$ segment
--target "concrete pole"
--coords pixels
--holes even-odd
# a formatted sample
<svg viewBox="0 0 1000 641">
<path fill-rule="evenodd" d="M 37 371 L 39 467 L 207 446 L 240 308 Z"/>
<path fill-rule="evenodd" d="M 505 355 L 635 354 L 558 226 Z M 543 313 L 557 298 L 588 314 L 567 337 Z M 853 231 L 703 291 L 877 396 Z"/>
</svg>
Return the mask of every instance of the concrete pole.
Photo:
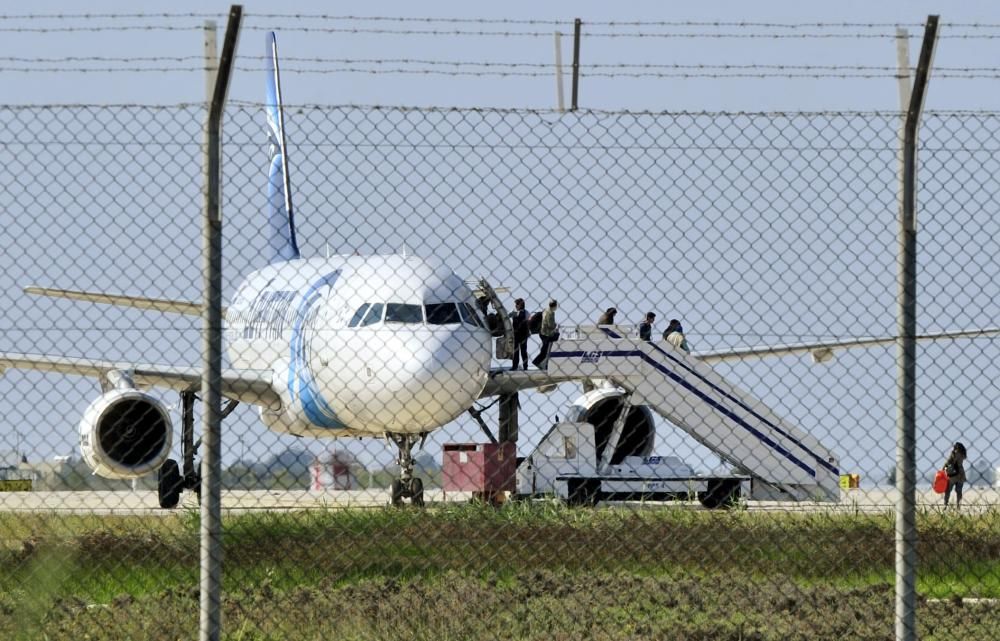
<svg viewBox="0 0 1000 641">
<path fill-rule="evenodd" d="M 200 547 L 200 641 L 218 641 L 221 637 L 221 563 L 222 555 L 221 532 L 221 360 L 222 350 L 221 283 L 221 121 L 233 65 L 242 17 L 242 5 L 231 5 L 224 42 L 208 115 L 205 163 L 205 212 L 203 230 L 203 251 L 204 269 L 202 398 L 205 407 L 203 412 Z"/>
<path fill-rule="evenodd" d="M 938 16 L 930 15 L 927 20 L 922 46 L 904 126 L 902 181 L 900 211 L 899 312 L 897 339 L 899 374 L 897 402 L 897 463 L 896 472 L 897 496 L 895 529 L 896 567 L 895 602 L 895 636 L 898 641 L 916 641 L 916 541 L 915 474 L 916 332 L 916 151 L 919 122 L 930 74 L 937 35 Z"/>
<path fill-rule="evenodd" d="M 554 35 L 555 41 L 555 68 L 557 99 L 557 107 L 560 112 L 565 112 L 564 97 L 563 66 L 562 61 L 561 33 L 557 31 Z"/>
<path fill-rule="evenodd" d="M 205 22 L 204 29 L 204 53 L 206 92 L 206 109 L 210 109 L 212 100 L 214 93 L 218 68 L 217 25 L 215 21 L 210 20 Z M 205 129 L 205 139 L 207 145 L 208 131 L 208 120 L 206 116 Z"/>
</svg>

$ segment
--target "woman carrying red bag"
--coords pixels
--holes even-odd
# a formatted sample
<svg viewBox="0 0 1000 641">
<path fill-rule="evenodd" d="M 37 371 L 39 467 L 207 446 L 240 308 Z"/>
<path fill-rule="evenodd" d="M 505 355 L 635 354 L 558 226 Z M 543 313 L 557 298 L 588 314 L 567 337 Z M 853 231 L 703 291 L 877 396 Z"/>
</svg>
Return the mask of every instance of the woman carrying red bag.
<svg viewBox="0 0 1000 641">
<path fill-rule="evenodd" d="M 944 494 L 948 487 L 948 480 L 946 472 L 942 469 L 936 471 L 932 487 L 935 493 Z"/>
<path fill-rule="evenodd" d="M 945 463 L 944 469 L 947 479 L 947 484 L 944 494 L 944 506 L 948 506 L 951 493 L 954 488 L 956 497 L 956 509 L 960 508 L 961 504 L 963 487 L 966 480 L 966 476 L 964 468 L 964 462 L 967 457 L 967 452 L 965 446 L 960 442 L 956 442 L 953 447 L 949 456 Z"/>
</svg>

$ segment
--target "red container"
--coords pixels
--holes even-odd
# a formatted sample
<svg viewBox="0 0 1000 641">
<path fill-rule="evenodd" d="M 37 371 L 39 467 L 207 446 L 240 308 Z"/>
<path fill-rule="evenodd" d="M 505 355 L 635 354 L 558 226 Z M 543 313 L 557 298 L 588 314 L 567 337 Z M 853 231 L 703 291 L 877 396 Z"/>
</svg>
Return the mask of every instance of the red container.
<svg viewBox="0 0 1000 641">
<path fill-rule="evenodd" d="M 936 493 L 943 494 L 947 490 L 948 482 L 948 478 L 946 472 L 943 470 L 937 470 L 933 484 L 933 488 Z"/>
<path fill-rule="evenodd" d="M 443 490 L 448 491 L 467 491 L 490 494 L 501 492 L 511 492 L 515 490 L 516 448 L 514 443 L 507 442 L 498 444 L 486 443 L 459 443 L 445 444 L 443 450 Z"/>
</svg>

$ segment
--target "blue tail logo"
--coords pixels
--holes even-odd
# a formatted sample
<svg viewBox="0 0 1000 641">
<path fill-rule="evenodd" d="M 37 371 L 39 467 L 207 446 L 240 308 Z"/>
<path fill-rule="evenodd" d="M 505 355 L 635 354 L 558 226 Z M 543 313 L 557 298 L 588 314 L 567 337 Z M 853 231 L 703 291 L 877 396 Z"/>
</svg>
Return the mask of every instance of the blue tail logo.
<svg viewBox="0 0 1000 641">
<path fill-rule="evenodd" d="M 271 263 L 295 259 L 300 257 L 296 241 L 289 175 L 283 110 L 282 106 L 276 38 L 272 31 L 267 37 L 267 75 L 265 109 L 268 127 L 269 149 L 268 198 L 268 224 L 269 234 L 268 241 L 271 252 Z"/>
</svg>

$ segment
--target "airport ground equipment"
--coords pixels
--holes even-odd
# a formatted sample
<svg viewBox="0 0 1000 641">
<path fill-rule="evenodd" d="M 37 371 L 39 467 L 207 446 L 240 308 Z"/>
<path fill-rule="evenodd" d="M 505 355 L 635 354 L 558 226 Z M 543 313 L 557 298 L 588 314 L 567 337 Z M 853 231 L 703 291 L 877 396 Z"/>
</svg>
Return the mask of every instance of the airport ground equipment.
<svg viewBox="0 0 1000 641">
<path fill-rule="evenodd" d="M 716 508 L 731 505 L 749 490 L 750 476 L 734 474 L 699 474 L 690 466 L 674 456 L 625 456 L 615 463 L 602 462 L 603 457 L 599 455 L 594 425 L 587 422 L 564 421 L 554 424 L 533 452 L 518 464 L 516 496 L 525 498 L 554 495 L 572 505 L 593 505 L 602 500 L 619 501 L 699 500 L 705 507 Z"/>
<path fill-rule="evenodd" d="M 730 464 L 737 473 L 751 478 L 749 499 L 838 501 L 840 496 L 838 459 L 815 438 L 779 416 L 761 401 L 723 377 L 706 363 L 666 342 L 643 341 L 616 327 L 581 326 L 576 328 L 561 328 L 559 341 L 552 346 L 547 372 L 554 377 L 574 376 L 609 382 L 627 396 L 628 406 L 644 405 L 659 414 Z M 607 466 L 618 463 L 613 456 L 627 427 L 616 421 L 603 451 L 597 451 L 599 475 L 608 474 Z M 601 434 L 594 436 L 600 447 Z"/>
<path fill-rule="evenodd" d="M 446 443 L 443 448 L 443 464 L 442 468 L 443 488 L 444 492 L 472 492 L 473 496 L 488 503 L 495 504 L 502 502 L 507 493 L 515 491 L 516 446 L 512 441 L 495 443 Z"/>
</svg>

